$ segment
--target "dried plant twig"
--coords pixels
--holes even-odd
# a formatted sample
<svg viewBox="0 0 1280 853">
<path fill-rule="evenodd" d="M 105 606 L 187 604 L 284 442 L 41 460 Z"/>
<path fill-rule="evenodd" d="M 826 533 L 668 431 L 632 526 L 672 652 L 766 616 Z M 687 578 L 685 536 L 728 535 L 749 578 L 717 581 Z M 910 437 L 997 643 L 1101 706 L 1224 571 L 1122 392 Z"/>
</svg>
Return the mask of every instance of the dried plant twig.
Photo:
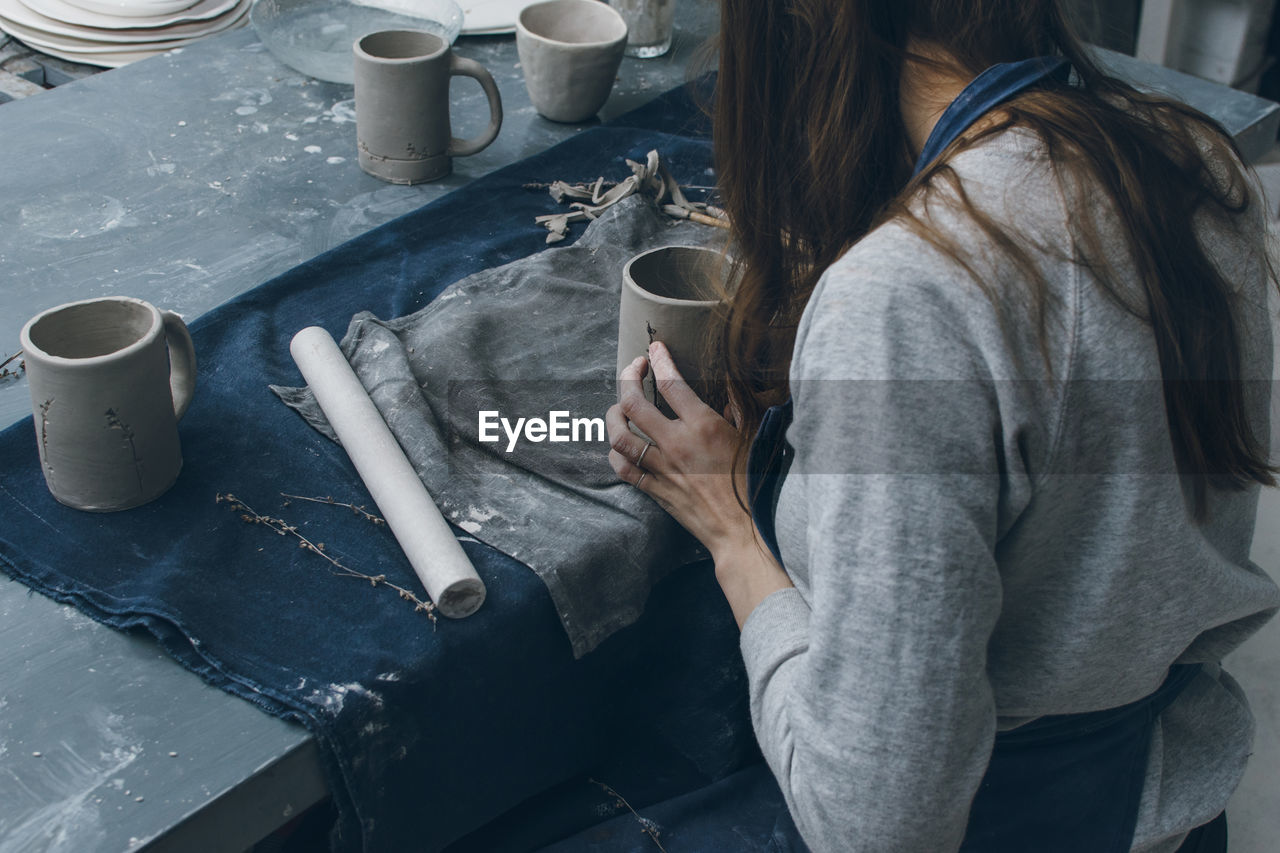
<svg viewBox="0 0 1280 853">
<path fill-rule="evenodd" d="M 25 359 L 19 360 L 17 366 L 13 368 L 7 366 L 23 355 L 23 350 L 19 351 L 7 357 L 2 361 L 0 361 L 0 379 L 15 378 L 25 371 Z"/>
<path fill-rule="evenodd" d="M 278 535 L 295 537 L 299 542 L 299 547 L 319 556 L 331 564 L 334 574 L 341 577 L 350 577 L 368 581 L 372 587 L 385 586 L 397 593 L 400 598 L 413 604 L 415 612 L 424 612 L 433 623 L 437 623 L 435 603 L 420 598 L 411 591 L 388 580 L 384 574 L 370 575 L 347 566 L 328 554 L 324 542 L 313 542 L 298 531 L 297 527 L 280 518 L 260 514 L 231 493 L 216 493 L 216 503 L 227 503 L 231 510 L 239 513 L 242 521 L 251 524 L 259 524 L 267 527 Z M 316 502 L 328 503 L 321 499 Z"/>
<path fill-rule="evenodd" d="M 310 497 L 285 493 L 280 493 L 286 500 L 284 505 L 288 507 L 290 499 L 347 508 L 354 514 L 364 518 L 376 526 L 384 526 L 386 523 L 384 519 L 367 511 L 364 505 L 355 505 L 351 503 L 338 501 L 331 496 L 321 497 Z"/>
<path fill-rule="evenodd" d="M 140 493 L 144 491 L 142 475 L 142 469 L 135 442 L 135 436 L 130 426 L 121 420 L 113 408 L 108 408 L 105 413 L 109 430 L 113 429 L 120 432 L 124 441 L 130 450 Z M 47 414 L 47 410 L 42 407 L 42 411 Z"/>
<path fill-rule="evenodd" d="M 662 853 L 668 853 L 660 840 L 659 826 L 653 821 L 638 814 L 632 806 L 611 786 L 590 777 L 589 782 L 603 789 L 606 793 L 615 798 L 615 807 L 620 808 L 625 807 L 636 819 L 639 823 L 643 832 L 648 835 Z"/>
</svg>

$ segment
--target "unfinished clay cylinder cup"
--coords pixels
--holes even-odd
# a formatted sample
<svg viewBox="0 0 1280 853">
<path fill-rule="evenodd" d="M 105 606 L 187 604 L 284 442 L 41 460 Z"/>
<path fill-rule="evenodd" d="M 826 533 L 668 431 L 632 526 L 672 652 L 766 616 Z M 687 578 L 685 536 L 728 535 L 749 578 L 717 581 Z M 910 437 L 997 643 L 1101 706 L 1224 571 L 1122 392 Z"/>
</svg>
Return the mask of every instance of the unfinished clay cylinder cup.
<svg viewBox="0 0 1280 853">
<path fill-rule="evenodd" d="M 354 42 L 354 80 L 358 163 L 366 173 L 395 184 L 414 184 L 441 178 L 452 172 L 452 158 L 476 154 L 488 146 L 498 136 L 503 117 L 501 98 L 491 74 L 479 63 L 453 54 L 448 43 L 430 32 L 410 30 L 387 30 L 370 34 Z M 452 76 L 467 76 L 478 80 L 487 98 L 490 112 L 489 124 L 479 136 L 465 141 L 452 136 L 450 120 L 450 83 Z"/>
<path fill-rule="evenodd" d="M 47 485 L 57 501 L 77 509 L 100 512 L 123 510 L 144 504 L 163 494 L 176 481 L 182 465 L 177 423 L 189 405 L 194 390 L 196 360 L 192 340 L 181 318 L 137 298 L 109 297 L 75 302 L 46 310 L 28 321 L 20 333 L 32 400 L 37 447 Z"/>
<path fill-rule="evenodd" d="M 646 355 L 651 341 L 662 341 L 669 350 L 677 368 L 702 399 L 718 411 L 724 406 L 723 383 L 712 337 L 714 319 L 732 290 L 732 284 L 727 282 L 729 263 L 721 251 L 705 248 L 676 246 L 651 249 L 634 257 L 624 266 L 619 317 L 617 368 L 618 374 L 637 357 Z M 645 396 L 669 417 L 675 416 L 666 402 L 656 391 L 651 372 L 644 381 Z"/>
<path fill-rule="evenodd" d="M 628 35 L 626 23 L 618 12 L 599 0 L 550 0 L 525 7 L 517 17 L 516 30 L 517 48 L 530 100 L 540 115 L 557 122 L 578 123 L 593 117 L 607 101 L 621 62 Z"/>
</svg>

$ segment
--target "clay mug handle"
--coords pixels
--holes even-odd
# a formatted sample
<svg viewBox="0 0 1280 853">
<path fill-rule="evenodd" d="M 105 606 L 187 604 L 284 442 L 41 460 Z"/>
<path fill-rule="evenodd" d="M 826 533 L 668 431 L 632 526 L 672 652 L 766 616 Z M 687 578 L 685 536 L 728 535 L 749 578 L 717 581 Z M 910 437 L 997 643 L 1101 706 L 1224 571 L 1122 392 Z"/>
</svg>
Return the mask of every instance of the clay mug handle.
<svg viewBox="0 0 1280 853">
<path fill-rule="evenodd" d="M 194 393 L 196 369 L 196 358 L 194 344 L 184 321 L 176 313 L 166 310 L 161 310 L 170 357 L 170 385 L 176 419 L 181 419 L 189 407 Z"/>
<path fill-rule="evenodd" d="M 492 143 L 497 136 L 502 124 L 503 114 L 500 95 L 495 82 L 489 72 L 479 63 L 470 59 L 451 54 L 450 75 L 472 77 L 480 83 L 487 97 L 491 115 L 487 128 L 478 136 L 469 140 L 464 140 L 452 137 L 446 154 L 452 157 L 476 154 Z"/>
</svg>

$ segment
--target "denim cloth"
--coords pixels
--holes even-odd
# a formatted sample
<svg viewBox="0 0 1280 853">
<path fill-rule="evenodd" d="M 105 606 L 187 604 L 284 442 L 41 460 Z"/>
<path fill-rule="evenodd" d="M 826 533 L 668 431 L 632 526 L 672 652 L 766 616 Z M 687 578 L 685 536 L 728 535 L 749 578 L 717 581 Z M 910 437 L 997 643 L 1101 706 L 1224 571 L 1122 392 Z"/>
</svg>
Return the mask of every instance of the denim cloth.
<svg viewBox="0 0 1280 853">
<path fill-rule="evenodd" d="M 1085 714 L 1045 717 L 997 736 L 991 763 L 973 803 L 961 853 L 1125 853 L 1130 847 L 1154 720 L 1202 669 L 1199 665 L 1173 667 L 1166 681 L 1150 696 L 1118 708 Z M 669 853 L 702 853 L 706 851 L 760 851 L 764 853 L 808 853 L 768 767 L 758 763 L 696 790 L 632 813 L 626 813 L 538 851 L 542 853 L 635 853 L 652 850 L 655 836 Z"/>
<path fill-rule="evenodd" d="M 750 728 L 736 629 L 705 562 L 673 574 L 655 588 L 644 617 L 576 660 L 544 584 L 526 566 L 466 536 L 462 543 L 489 590 L 486 604 L 470 618 L 434 624 L 386 589 L 332 574 L 322 560 L 215 503 L 215 493 L 232 493 L 261 513 L 285 518 L 342 562 L 416 590 L 421 588 L 389 532 L 338 508 L 282 500 L 280 492 L 370 501 L 344 452 L 279 402 L 269 383 L 299 384 L 287 345 L 294 332 L 313 323 L 339 335 L 357 310 L 398 318 L 422 308 L 452 281 L 545 249 L 545 232 L 532 218 L 557 209 L 545 193 L 522 190 L 523 183 L 629 173 L 622 160 L 658 148 L 680 182 L 702 184 L 711 158 L 705 138 L 696 138 L 701 113 L 685 92 L 677 91 L 608 126 L 591 130 L 344 244 L 219 307 L 190 324 L 200 360 L 197 393 L 180 427 L 186 466 L 173 489 L 152 504 L 103 516 L 71 510 L 55 502 L 44 485 L 29 418 L 0 434 L 0 565 L 9 576 L 116 628 L 150 632 L 177 661 L 203 678 L 315 733 L 340 817 L 335 846 L 344 850 L 437 851 L 533 796 L 551 792 L 555 802 L 535 812 L 514 811 L 474 850 L 528 849 L 567 835 L 612 813 L 611 800 L 584 778 L 593 773 L 640 803 L 658 801 L 723 777 L 758 756 Z M 584 520 L 582 536 L 596 535 Z"/>
<path fill-rule="evenodd" d="M 640 810 L 635 814 L 627 811 L 574 837 L 543 848 L 537 853 L 650 853 L 658 849 L 655 840 L 669 853 L 809 853 L 791 819 L 781 792 L 768 767 L 760 763 L 692 792 Z"/>
</svg>

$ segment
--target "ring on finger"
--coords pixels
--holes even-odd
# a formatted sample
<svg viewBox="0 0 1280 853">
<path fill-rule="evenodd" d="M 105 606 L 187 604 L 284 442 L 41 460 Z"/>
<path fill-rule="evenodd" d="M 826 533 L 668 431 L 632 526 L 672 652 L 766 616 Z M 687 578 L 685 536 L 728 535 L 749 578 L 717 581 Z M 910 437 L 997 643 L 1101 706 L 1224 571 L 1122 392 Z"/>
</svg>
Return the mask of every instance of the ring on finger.
<svg viewBox="0 0 1280 853">
<path fill-rule="evenodd" d="M 647 441 L 646 445 L 641 451 L 636 461 L 636 467 L 642 467 L 643 460 L 649 449 L 654 446 L 654 442 L 650 441 Z"/>
<path fill-rule="evenodd" d="M 642 471 L 640 478 L 636 481 L 635 486 L 638 490 L 640 488 L 645 478 L 647 477 L 648 473 L 647 471 Z"/>
</svg>

